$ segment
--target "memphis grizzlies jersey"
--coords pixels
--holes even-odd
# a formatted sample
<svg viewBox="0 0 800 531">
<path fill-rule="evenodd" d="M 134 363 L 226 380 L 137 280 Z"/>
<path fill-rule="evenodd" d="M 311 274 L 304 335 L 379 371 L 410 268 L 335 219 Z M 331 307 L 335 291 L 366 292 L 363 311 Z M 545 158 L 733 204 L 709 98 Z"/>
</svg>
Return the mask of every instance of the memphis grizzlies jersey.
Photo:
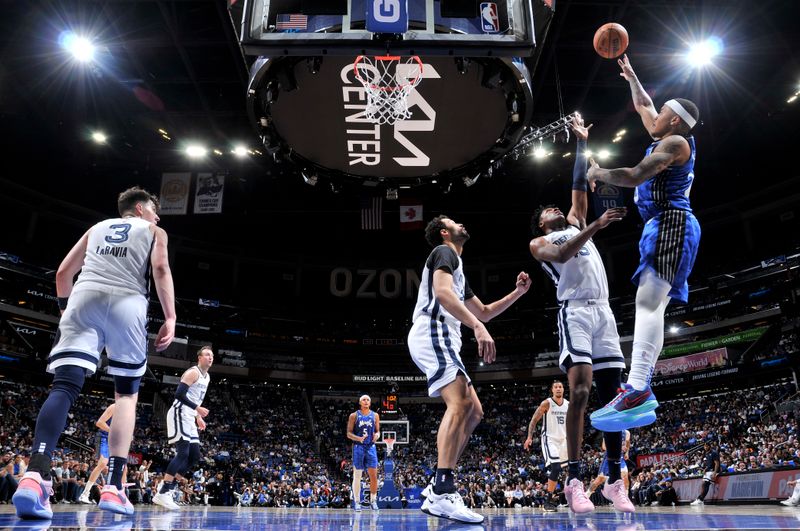
<svg viewBox="0 0 800 531">
<path fill-rule="evenodd" d="M 138 217 L 108 219 L 96 224 L 90 229 L 83 267 L 73 290 L 106 290 L 110 287 L 118 288 L 147 296 L 149 292 L 150 274 L 150 257 L 154 239 L 150 222 Z"/>
<path fill-rule="evenodd" d="M 451 333 L 460 335 L 460 322 L 441 306 L 434 294 L 433 287 L 433 275 L 436 270 L 442 269 L 453 275 L 453 291 L 462 302 L 474 296 L 470 288 L 463 271 L 463 263 L 459 255 L 451 248 L 445 245 L 440 245 L 435 248 L 429 256 L 422 273 L 416 306 L 413 315 L 413 321 L 422 316 L 446 322 L 451 329 Z"/>
<path fill-rule="evenodd" d="M 196 382 L 189 387 L 186 396 L 188 400 L 197 405 L 201 405 L 206 394 L 210 381 L 210 375 L 206 372 L 204 375 L 197 365 L 192 368 L 197 370 L 199 374 L 199 377 Z"/>
<path fill-rule="evenodd" d="M 541 266 L 555 284 L 559 301 L 592 299 L 599 300 L 608 300 L 609 293 L 607 277 L 603 262 L 597 249 L 593 242 L 589 239 L 584 245 L 579 252 L 564 263 L 542 261 Z M 580 232 L 578 228 L 570 225 L 563 230 L 551 232 L 543 237 L 553 245 L 560 246 L 576 236 Z"/>
<path fill-rule="evenodd" d="M 363 443 L 354 442 L 354 444 L 360 444 L 366 446 L 372 445 L 375 431 L 375 415 L 373 411 L 371 411 L 366 415 L 362 415 L 361 411 L 357 409 L 355 422 L 353 430 L 353 434 L 359 437 L 366 435 L 367 436 Z"/>
<path fill-rule="evenodd" d="M 694 177 L 694 167 L 696 154 L 695 138 L 691 136 L 686 138 L 690 146 L 691 154 L 687 162 L 679 166 L 671 166 L 646 181 L 635 188 L 634 199 L 642 218 L 646 222 L 664 210 L 677 210 L 692 211 L 690 203 L 689 196 Z M 656 140 L 647 149 L 645 154 L 649 156 L 660 142 Z"/>
<path fill-rule="evenodd" d="M 546 435 L 549 439 L 562 440 L 566 438 L 566 418 L 569 405 L 569 400 L 563 399 L 562 405 L 558 405 L 552 397 L 548 398 L 550 406 L 543 419 L 542 430 L 542 435 Z"/>
</svg>

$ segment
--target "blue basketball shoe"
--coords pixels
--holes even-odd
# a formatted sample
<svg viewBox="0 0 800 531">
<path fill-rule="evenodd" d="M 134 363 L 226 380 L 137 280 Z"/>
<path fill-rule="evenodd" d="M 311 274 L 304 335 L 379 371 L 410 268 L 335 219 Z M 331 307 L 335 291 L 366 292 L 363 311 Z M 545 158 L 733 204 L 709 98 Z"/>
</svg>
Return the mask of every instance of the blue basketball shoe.
<svg viewBox="0 0 800 531">
<path fill-rule="evenodd" d="M 590 418 L 592 426 L 599 430 L 609 432 L 616 432 L 648 425 L 654 422 L 656 418 L 654 411 L 659 405 L 655 396 L 648 385 L 643 391 L 638 391 L 628 384 L 622 384 L 619 394 L 607 405 L 591 414 Z"/>
</svg>

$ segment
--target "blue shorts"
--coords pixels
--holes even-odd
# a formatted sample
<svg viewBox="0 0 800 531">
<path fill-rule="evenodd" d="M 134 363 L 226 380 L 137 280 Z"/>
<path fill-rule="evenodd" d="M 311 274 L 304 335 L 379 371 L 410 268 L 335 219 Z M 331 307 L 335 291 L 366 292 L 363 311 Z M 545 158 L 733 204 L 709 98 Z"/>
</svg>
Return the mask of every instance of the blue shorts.
<svg viewBox="0 0 800 531">
<path fill-rule="evenodd" d="M 370 468 L 377 468 L 378 462 L 376 446 L 373 444 L 368 446 L 364 446 L 360 444 L 353 444 L 353 465 L 354 469 L 362 470 Z"/>
<path fill-rule="evenodd" d="M 609 467 L 607 457 L 604 457 L 603 461 L 600 467 L 599 474 L 609 478 Z M 627 472 L 628 468 L 625 460 L 621 458 L 620 463 L 620 468 L 621 472 L 623 471 Z"/>
<path fill-rule="evenodd" d="M 696 259 L 701 233 L 699 224 L 693 213 L 683 210 L 672 209 L 661 212 L 646 223 L 639 243 L 640 263 L 631 280 L 638 286 L 640 276 L 646 268 L 652 269 L 658 276 L 671 284 L 670 297 L 684 303 L 688 302 L 688 278 Z"/>
<path fill-rule="evenodd" d="M 100 435 L 97 441 L 97 451 L 100 457 L 108 459 L 110 454 L 109 453 L 108 437 Z"/>
</svg>

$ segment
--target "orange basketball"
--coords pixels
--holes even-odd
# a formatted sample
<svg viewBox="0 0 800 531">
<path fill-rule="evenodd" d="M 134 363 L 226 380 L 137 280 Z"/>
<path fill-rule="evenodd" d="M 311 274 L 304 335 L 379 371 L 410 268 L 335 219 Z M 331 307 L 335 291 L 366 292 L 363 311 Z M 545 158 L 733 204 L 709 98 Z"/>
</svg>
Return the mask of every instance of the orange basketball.
<svg viewBox="0 0 800 531">
<path fill-rule="evenodd" d="M 597 30 L 594 36 L 593 42 L 594 48 L 599 55 L 604 58 L 609 59 L 617 58 L 625 52 L 629 43 L 628 33 L 624 27 L 617 23 L 606 23 Z"/>
</svg>

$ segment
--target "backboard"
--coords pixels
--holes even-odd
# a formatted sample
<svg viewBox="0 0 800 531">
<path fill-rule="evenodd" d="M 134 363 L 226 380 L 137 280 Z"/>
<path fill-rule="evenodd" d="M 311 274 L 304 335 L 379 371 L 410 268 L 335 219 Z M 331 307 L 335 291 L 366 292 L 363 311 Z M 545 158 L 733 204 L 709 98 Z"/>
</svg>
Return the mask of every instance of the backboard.
<svg viewBox="0 0 800 531">
<path fill-rule="evenodd" d="M 406 420 L 395 421 L 391 420 L 385 420 L 381 419 L 380 424 L 381 433 L 377 444 L 387 444 L 383 441 L 388 438 L 394 438 L 396 445 L 406 445 L 410 443 L 410 423 Z"/>
<path fill-rule="evenodd" d="M 498 0 L 491 2 L 471 0 L 250 0 L 246 4 L 239 38 L 247 55 L 280 56 L 347 55 L 392 53 L 398 55 L 433 55 L 522 57 L 531 55 L 536 45 L 532 0 Z"/>
</svg>

